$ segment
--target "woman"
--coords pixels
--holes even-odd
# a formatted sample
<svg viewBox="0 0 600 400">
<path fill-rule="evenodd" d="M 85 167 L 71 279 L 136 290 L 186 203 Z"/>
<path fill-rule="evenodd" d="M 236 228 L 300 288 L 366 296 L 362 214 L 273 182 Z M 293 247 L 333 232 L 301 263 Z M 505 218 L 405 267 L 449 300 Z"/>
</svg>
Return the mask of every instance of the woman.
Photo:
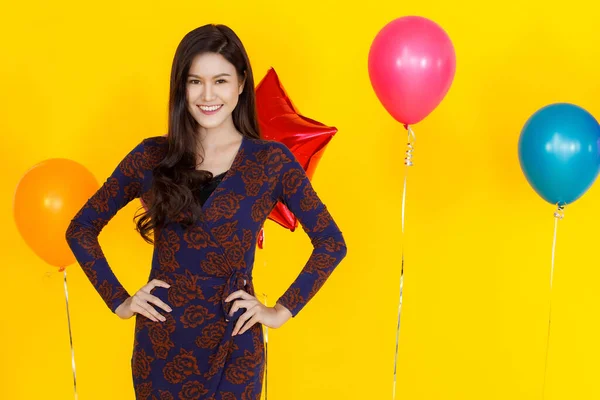
<svg viewBox="0 0 600 400">
<path fill-rule="evenodd" d="M 298 313 L 317 292 L 346 253 L 344 238 L 325 206 L 317 196 L 303 169 L 285 144 L 260 139 L 256 114 L 253 73 L 243 45 L 232 30 L 222 25 L 206 25 L 188 33 L 177 48 L 171 71 L 168 136 L 146 138 L 124 158 L 112 174 L 72 220 L 66 235 L 69 244 L 83 270 L 110 309 L 123 319 L 136 315 L 135 336 L 132 365 L 135 392 L 138 399 L 260 399 L 264 364 L 262 324 L 276 329 Z M 295 214 L 315 246 L 312 255 L 297 278 L 273 307 L 265 307 L 254 295 L 251 275 L 258 233 L 277 201 L 282 201 Z M 109 267 L 98 242 L 99 232 L 121 208 L 139 196 L 147 211 L 137 216 L 137 228 L 143 238 L 155 245 L 149 282 L 132 296 L 121 285 Z"/>
</svg>

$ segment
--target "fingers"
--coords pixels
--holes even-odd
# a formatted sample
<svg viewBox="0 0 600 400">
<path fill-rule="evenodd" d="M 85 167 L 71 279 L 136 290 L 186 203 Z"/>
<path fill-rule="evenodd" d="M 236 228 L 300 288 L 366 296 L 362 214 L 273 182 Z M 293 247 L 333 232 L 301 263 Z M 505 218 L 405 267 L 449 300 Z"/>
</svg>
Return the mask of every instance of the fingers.
<svg viewBox="0 0 600 400">
<path fill-rule="evenodd" d="M 250 309 L 257 304 L 257 300 L 256 299 L 253 299 L 249 300 L 237 300 L 232 303 L 231 311 L 230 309 L 229 315 L 230 317 L 234 315 L 239 309 L 244 308 L 247 310 Z"/>
<path fill-rule="evenodd" d="M 136 314 L 139 314 L 144 316 L 150 320 L 156 322 L 158 322 L 152 315 L 145 310 L 140 307 L 135 306 L 137 307 L 132 307 L 132 311 Z"/>
<path fill-rule="evenodd" d="M 167 312 L 171 312 L 172 310 L 169 306 L 160 299 L 154 295 L 143 292 L 139 292 L 139 296 L 148 303 L 151 303 L 156 305 L 162 309 Z"/>
<path fill-rule="evenodd" d="M 260 308 L 257 306 L 255 306 L 250 309 L 240 316 L 232 333 L 232 337 L 233 336 L 237 335 L 241 328 L 244 324 L 247 321 L 255 315 L 256 315 Z"/>
<path fill-rule="evenodd" d="M 253 326 L 257 323 L 259 322 L 259 315 L 257 312 L 253 317 L 249 319 L 249 320 L 243 327 L 240 331 L 239 333 L 240 335 L 244 333 Z"/>
<path fill-rule="evenodd" d="M 156 287 L 170 288 L 170 284 L 158 279 L 153 279 L 145 285 L 134 295 L 132 300 L 131 311 L 143 315 L 147 318 L 155 322 L 166 321 L 166 318 L 157 311 L 151 304 L 153 304 L 159 307 L 166 312 L 171 312 L 172 310 L 167 304 L 157 297 L 151 294 L 151 291 Z"/>
<path fill-rule="evenodd" d="M 229 295 L 225 300 L 225 302 L 229 302 L 233 300 L 238 299 L 248 300 L 255 299 L 255 297 L 249 294 L 243 290 L 238 290 Z"/>
<path fill-rule="evenodd" d="M 167 319 L 157 311 L 149 304 L 145 302 L 144 302 L 139 305 L 147 312 L 152 316 L 154 317 L 156 322 L 161 321 L 163 322 Z"/>
<path fill-rule="evenodd" d="M 159 320 L 167 320 L 161 315 L 151 306 L 144 301 L 134 296 L 131 307 L 131 310 L 136 313 L 143 315 L 147 318 L 155 322 L 159 322 Z"/>
<path fill-rule="evenodd" d="M 151 320 L 155 322 L 162 321 L 166 321 L 166 318 L 159 313 L 147 302 L 152 295 L 146 293 L 141 291 L 139 291 L 133 296 L 131 310 L 145 316 Z M 160 301 L 159 299 L 156 300 Z"/>
</svg>

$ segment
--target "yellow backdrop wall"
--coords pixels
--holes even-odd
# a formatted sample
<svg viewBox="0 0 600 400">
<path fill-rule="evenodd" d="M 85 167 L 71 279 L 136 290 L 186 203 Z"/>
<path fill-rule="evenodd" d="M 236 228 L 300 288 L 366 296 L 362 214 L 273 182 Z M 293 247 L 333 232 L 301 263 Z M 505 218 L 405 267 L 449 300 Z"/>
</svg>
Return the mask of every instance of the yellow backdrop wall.
<svg viewBox="0 0 600 400">
<path fill-rule="evenodd" d="M 317 399 L 391 399 L 400 254 L 400 212 L 405 130 L 385 112 L 370 87 L 366 59 L 373 36 L 390 20 L 405 15 L 422 15 L 442 25 L 454 42 L 458 59 L 455 81 L 442 105 L 416 128 L 417 141 L 407 200 L 406 274 L 400 348 L 398 399 L 541 399 L 548 323 L 550 258 L 554 207 L 542 201 L 528 185 L 517 162 L 517 140 L 524 122 L 537 109 L 552 102 L 571 101 L 600 117 L 600 46 L 596 27 L 600 11 L 595 2 L 573 3 L 543 0 L 492 2 L 459 1 L 340 3 L 306 0 L 300 3 L 255 1 L 203 2 L 106 2 L 32 1 L 4 3 L 0 16 L 0 116 L 2 251 L 0 397 L 8 399 L 68 399 L 74 396 L 62 276 L 35 256 L 20 237 L 10 214 L 15 186 L 25 170 L 45 158 L 66 157 L 85 164 L 101 182 L 141 138 L 165 134 L 170 63 L 179 40 L 191 29 L 209 22 L 228 24 L 240 35 L 250 54 L 257 82 L 273 66 L 301 113 L 340 129 L 324 156 L 312 182 L 344 232 L 350 252 L 323 289 L 296 319 L 269 334 L 269 397 L 274 400 Z M 600 188 L 598 183 L 580 200 L 568 208 L 559 229 L 546 399 L 600 399 L 597 377 L 600 351 L 598 239 Z M 129 364 L 133 340 L 133 320 L 123 321 L 111 314 L 76 264 L 67 269 L 79 395 L 82 400 L 133 398 Z M 269 222 L 264 250 L 258 252 L 255 277 L 258 292 L 275 300 L 299 272 L 312 247 L 302 230 L 292 233 Z M 112 268 L 131 292 L 142 286 L 148 274 L 152 250 L 133 230 L 132 216 L 139 205 L 136 201 L 120 212 L 103 231 L 100 239 Z"/>
</svg>

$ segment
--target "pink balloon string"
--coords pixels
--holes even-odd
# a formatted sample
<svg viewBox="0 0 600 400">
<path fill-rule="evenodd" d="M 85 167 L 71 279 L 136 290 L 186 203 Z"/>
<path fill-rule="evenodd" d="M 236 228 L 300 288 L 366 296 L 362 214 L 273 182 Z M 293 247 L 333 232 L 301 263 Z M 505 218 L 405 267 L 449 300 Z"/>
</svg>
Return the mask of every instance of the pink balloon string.
<svg viewBox="0 0 600 400">
<path fill-rule="evenodd" d="M 396 396 L 397 372 L 398 358 L 399 340 L 403 297 L 404 275 L 405 253 L 404 247 L 405 229 L 405 214 L 406 202 L 407 184 L 408 168 L 413 166 L 412 155 L 414 148 L 415 135 L 409 125 L 404 125 L 408 131 L 407 150 L 406 148 L 404 183 L 403 187 L 401 213 L 401 247 L 402 245 L 401 256 L 400 287 L 399 293 L 398 312 L 397 319 L 396 340 L 394 364 L 393 387 L 392 399 L 395 400 Z"/>
</svg>

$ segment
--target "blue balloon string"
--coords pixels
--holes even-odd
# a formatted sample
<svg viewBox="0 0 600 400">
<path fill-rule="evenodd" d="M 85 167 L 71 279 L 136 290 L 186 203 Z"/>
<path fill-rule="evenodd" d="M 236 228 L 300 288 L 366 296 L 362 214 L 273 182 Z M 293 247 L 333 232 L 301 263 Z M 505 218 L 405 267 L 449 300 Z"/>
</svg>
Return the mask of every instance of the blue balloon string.
<svg viewBox="0 0 600 400">
<path fill-rule="evenodd" d="M 555 264 L 555 258 L 557 238 L 558 221 L 564 218 L 564 210 L 565 206 L 561 205 L 557 205 L 557 209 L 554 214 L 555 219 L 553 240 L 552 249 L 551 266 L 550 281 L 549 304 L 549 311 L 548 324 L 546 346 L 545 366 L 544 373 L 544 377 L 542 391 L 542 399 L 546 398 L 545 397 L 546 381 L 548 365 L 549 351 L 550 339 L 551 327 L 552 305 L 552 297 L 553 283 Z"/>
</svg>

